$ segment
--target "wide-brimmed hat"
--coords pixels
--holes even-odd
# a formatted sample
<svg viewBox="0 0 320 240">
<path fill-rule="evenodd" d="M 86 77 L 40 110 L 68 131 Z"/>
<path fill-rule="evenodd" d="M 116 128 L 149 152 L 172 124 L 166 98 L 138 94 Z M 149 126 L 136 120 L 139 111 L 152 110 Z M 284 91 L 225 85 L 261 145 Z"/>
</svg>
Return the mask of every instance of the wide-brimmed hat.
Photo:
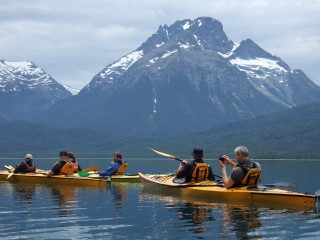
<svg viewBox="0 0 320 240">
<path fill-rule="evenodd" d="M 192 156 L 197 157 L 204 157 L 203 153 L 203 149 L 199 146 L 195 147 L 194 146 L 193 152 L 191 154 Z"/>
<path fill-rule="evenodd" d="M 31 159 L 32 161 L 33 157 L 31 154 L 30 154 L 26 154 L 25 159 Z"/>
</svg>

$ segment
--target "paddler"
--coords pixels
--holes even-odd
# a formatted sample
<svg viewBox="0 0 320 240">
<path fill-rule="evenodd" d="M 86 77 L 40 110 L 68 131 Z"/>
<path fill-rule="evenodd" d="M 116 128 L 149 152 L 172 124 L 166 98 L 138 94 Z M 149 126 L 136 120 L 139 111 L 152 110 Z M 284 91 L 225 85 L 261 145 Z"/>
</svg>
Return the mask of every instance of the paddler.
<svg viewBox="0 0 320 240">
<path fill-rule="evenodd" d="M 74 170 L 74 166 L 73 163 L 67 161 L 67 155 L 68 155 L 67 151 L 62 151 L 59 153 L 60 161 L 56 162 L 51 170 L 47 173 L 47 177 L 51 177 L 53 175 L 69 175 L 73 174 Z"/>
<path fill-rule="evenodd" d="M 68 152 L 67 155 L 67 161 L 72 162 L 74 165 L 74 172 L 76 173 L 83 170 L 81 169 L 83 168 L 81 168 L 79 163 L 76 160 L 76 158 L 73 152 Z"/>
<path fill-rule="evenodd" d="M 191 154 L 192 158 L 193 156 L 193 161 L 189 163 L 187 161 L 183 160 L 180 165 L 176 173 L 176 178 L 181 179 L 181 178 L 185 178 L 185 182 L 192 182 L 208 180 L 212 181 L 216 180 L 213 174 L 211 166 L 210 166 L 204 162 L 203 157 L 204 159 L 203 149 L 199 146 L 196 147 L 195 146 Z"/>
<path fill-rule="evenodd" d="M 100 176 L 111 176 L 115 174 L 124 163 L 123 159 L 122 158 L 122 153 L 118 151 L 114 153 L 113 154 L 113 160 L 110 165 L 105 171 L 101 171 L 97 172 Z"/>
<path fill-rule="evenodd" d="M 14 171 L 10 171 L 10 172 L 19 173 L 26 173 L 35 172 L 36 170 L 36 168 L 34 164 L 33 163 L 33 156 L 30 154 L 26 154 L 24 163 L 23 161 L 15 167 Z"/>
<path fill-rule="evenodd" d="M 238 186 L 249 185 L 248 182 L 243 182 L 244 179 L 248 179 L 247 175 L 251 169 L 256 171 L 250 171 L 250 173 L 253 172 L 251 176 L 250 181 L 254 181 L 250 185 L 257 185 L 260 178 L 261 172 L 261 168 L 260 164 L 256 162 L 252 162 L 249 158 L 249 152 L 247 148 L 243 146 L 238 146 L 234 151 L 237 163 L 232 162 L 227 155 L 223 155 L 219 160 L 222 172 L 222 180 L 224 184 L 225 188 L 238 187 Z M 227 176 L 226 169 L 226 165 L 229 165 L 233 167 L 233 169 L 229 177 Z"/>
</svg>

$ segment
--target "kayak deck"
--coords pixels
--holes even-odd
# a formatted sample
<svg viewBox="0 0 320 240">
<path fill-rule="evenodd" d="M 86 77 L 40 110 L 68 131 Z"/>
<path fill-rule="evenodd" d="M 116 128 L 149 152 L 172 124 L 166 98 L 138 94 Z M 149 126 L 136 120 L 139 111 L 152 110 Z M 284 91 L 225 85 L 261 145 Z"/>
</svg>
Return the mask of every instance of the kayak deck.
<svg viewBox="0 0 320 240">
<path fill-rule="evenodd" d="M 316 197 L 313 195 L 289 191 L 276 188 L 272 189 L 264 186 L 258 187 L 251 187 L 245 186 L 243 187 L 226 189 L 221 182 L 206 181 L 195 183 L 175 183 L 174 181 L 175 177 L 171 176 L 164 177 L 148 176 L 139 172 L 140 179 L 145 186 L 154 189 L 162 190 L 179 191 L 183 195 L 207 197 L 208 198 L 215 198 L 231 200 L 238 200 L 252 202 L 264 202 L 299 205 L 310 206 L 315 207 Z"/>
<path fill-rule="evenodd" d="M 116 181 L 133 182 L 140 182 L 140 178 L 138 174 L 123 174 L 121 175 L 112 175 L 111 178 L 112 181 Z M 98 174 L 91 172 L 87 172 L 91 175 L 88 176 L 88 178 L 95 179 L 102 179 L 109 180 L 110 176 L 101 176 Z M 149 176 L 174 176 L 171 174 L 146 174 Z M 79 176 L 79 174 L 77 173 L 73 174 L 76 176 Z"/>
<path fill-rule="evenodd" d="M 46 175 L 39 173 L 26 173 L 24 174 L 20 173 L 16 173 L 12 175 L 8 180 L 7 178 L 9 174 L 10 173 L 6 170 L 0 170 L 0 180 L 15 181 L 32 182 L 36 183 L 57 184 L 68 184 L 82 186 L 98 186 L 98 187 L 107 185 L 108 181 L 103 179 L 95 179 L 84 177 L 77 177 L 73 175 L 54 175 L 48 178 Z"/>
</svg>

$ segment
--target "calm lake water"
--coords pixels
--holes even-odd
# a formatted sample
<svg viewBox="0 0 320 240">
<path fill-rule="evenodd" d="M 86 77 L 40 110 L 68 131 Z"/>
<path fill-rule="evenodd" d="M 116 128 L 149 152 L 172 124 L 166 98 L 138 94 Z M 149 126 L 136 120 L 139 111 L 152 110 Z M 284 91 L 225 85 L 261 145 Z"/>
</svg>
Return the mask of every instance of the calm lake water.
<svg viewBox="0 0 320 240">
<path fill-rule="evenodd" d="M 168 193 L 161 193 L 144 188 L 140 183 L 113 183 L 105 188 L 74 187 L 61 185 L 15 183 L 0 181 L 1 200 L 0 213 L 0 239 L 220 239 L 320 239 L 320 216 L 317 207 L 311 210 L 262 205 L 257 204 L 251 205 L 235 201 L 227 202 L 202 199 L 198 199 L 193 196 L 186 198 Z M 298 192 L 309 192 L 313 193 L 320 188 L 320 160 L 258 160 L 262 167 L 262 183 L 267 184 L 282 182 L 294 182 L 299 184 Z M 143 172 L 148 173 L 166 173 L 173 172 L 178 166 L 178 162 L 170 159 L 127 159 L 129 166 L 126 172 L 131 173 Z M 112 159 L 78 159 L 82 167 L 96 166 L 107 167 Z M 43 169 L 51 168 L 56 159 L 35 159 L 36 167 Z M 15 165 L 23 159 L 0 159 L 1 169 L 5 165 Z M 215 174 L 221 175 L 221 171 L 216 160 L 206 160 L 212 166 Z"/>
</svg>

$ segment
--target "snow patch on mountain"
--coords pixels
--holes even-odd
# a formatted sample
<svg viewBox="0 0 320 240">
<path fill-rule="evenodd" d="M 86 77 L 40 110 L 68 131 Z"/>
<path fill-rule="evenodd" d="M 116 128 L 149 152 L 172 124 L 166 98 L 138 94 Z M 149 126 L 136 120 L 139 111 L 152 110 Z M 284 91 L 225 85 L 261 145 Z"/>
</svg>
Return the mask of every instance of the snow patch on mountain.
<svg viewBox="0 0 320 240">
<path fill-rule="evenodd" d="M 118 61 L 113 64 L 104 71 L 105 72 L 100 73 L 100 77 L 102 78 L 106 78 L 109 75 L 113 73 L 120 74 L 118 75 L 122 74 L 122 72 L 127 70 L 137 61 L 141 58 L 143 57 L 143 50 L 139 51 L 135 51 L 123 57 Z"/>
<path fill-rule="evenodd" d="M 263 68 L 273 69 L 278 71 L 281 72 L 287 72 L 287 70 L 282 67 L 279 64 L 278 66 L 278 61 L 273 60 L 264 58 L 262 58 L 248 59 L 250 60 L 237 58 L 235 59 L 230 60 L 230 63 L 237 66 L 239 70 L 243 70 L 243 68 L 245 68 L 249 67 L 254 70 L 259 70 L 260 67 Z"/>
<path fill-rule="evenodd" d="M 187 22 L 183 25 L 183 29 L 186 30 L 189 28 L 190 28 L 190 24 L 191 23 Z"/>
<path fill-rule="evenodd" d="M 73 96 L 78 94 L 78 93 L 81 91 L 76 89 L 69 87 L 71 86 L 63 85 L 63 87 L 73 95 Z"/>
<path fill-rule="evenodd" d="M 234 45 L 230 52 L 225 54 L 221 53 L 222 52 L 217 52 L 218 54 L 225 58 L 228 58 L 233 55 L 234 51 L 241 45 L 237 43 L 234 43 Z"/>
<path fill-rule="evenodd" d="M 167 52 L 164 54 L 163 55 L 161 58 L 166 58 L 172 54 L 176 53 L 177 52 L 179 51 L 175 49 L 176 50 L 170 51 L 172 52 Z"/>
</svg>

